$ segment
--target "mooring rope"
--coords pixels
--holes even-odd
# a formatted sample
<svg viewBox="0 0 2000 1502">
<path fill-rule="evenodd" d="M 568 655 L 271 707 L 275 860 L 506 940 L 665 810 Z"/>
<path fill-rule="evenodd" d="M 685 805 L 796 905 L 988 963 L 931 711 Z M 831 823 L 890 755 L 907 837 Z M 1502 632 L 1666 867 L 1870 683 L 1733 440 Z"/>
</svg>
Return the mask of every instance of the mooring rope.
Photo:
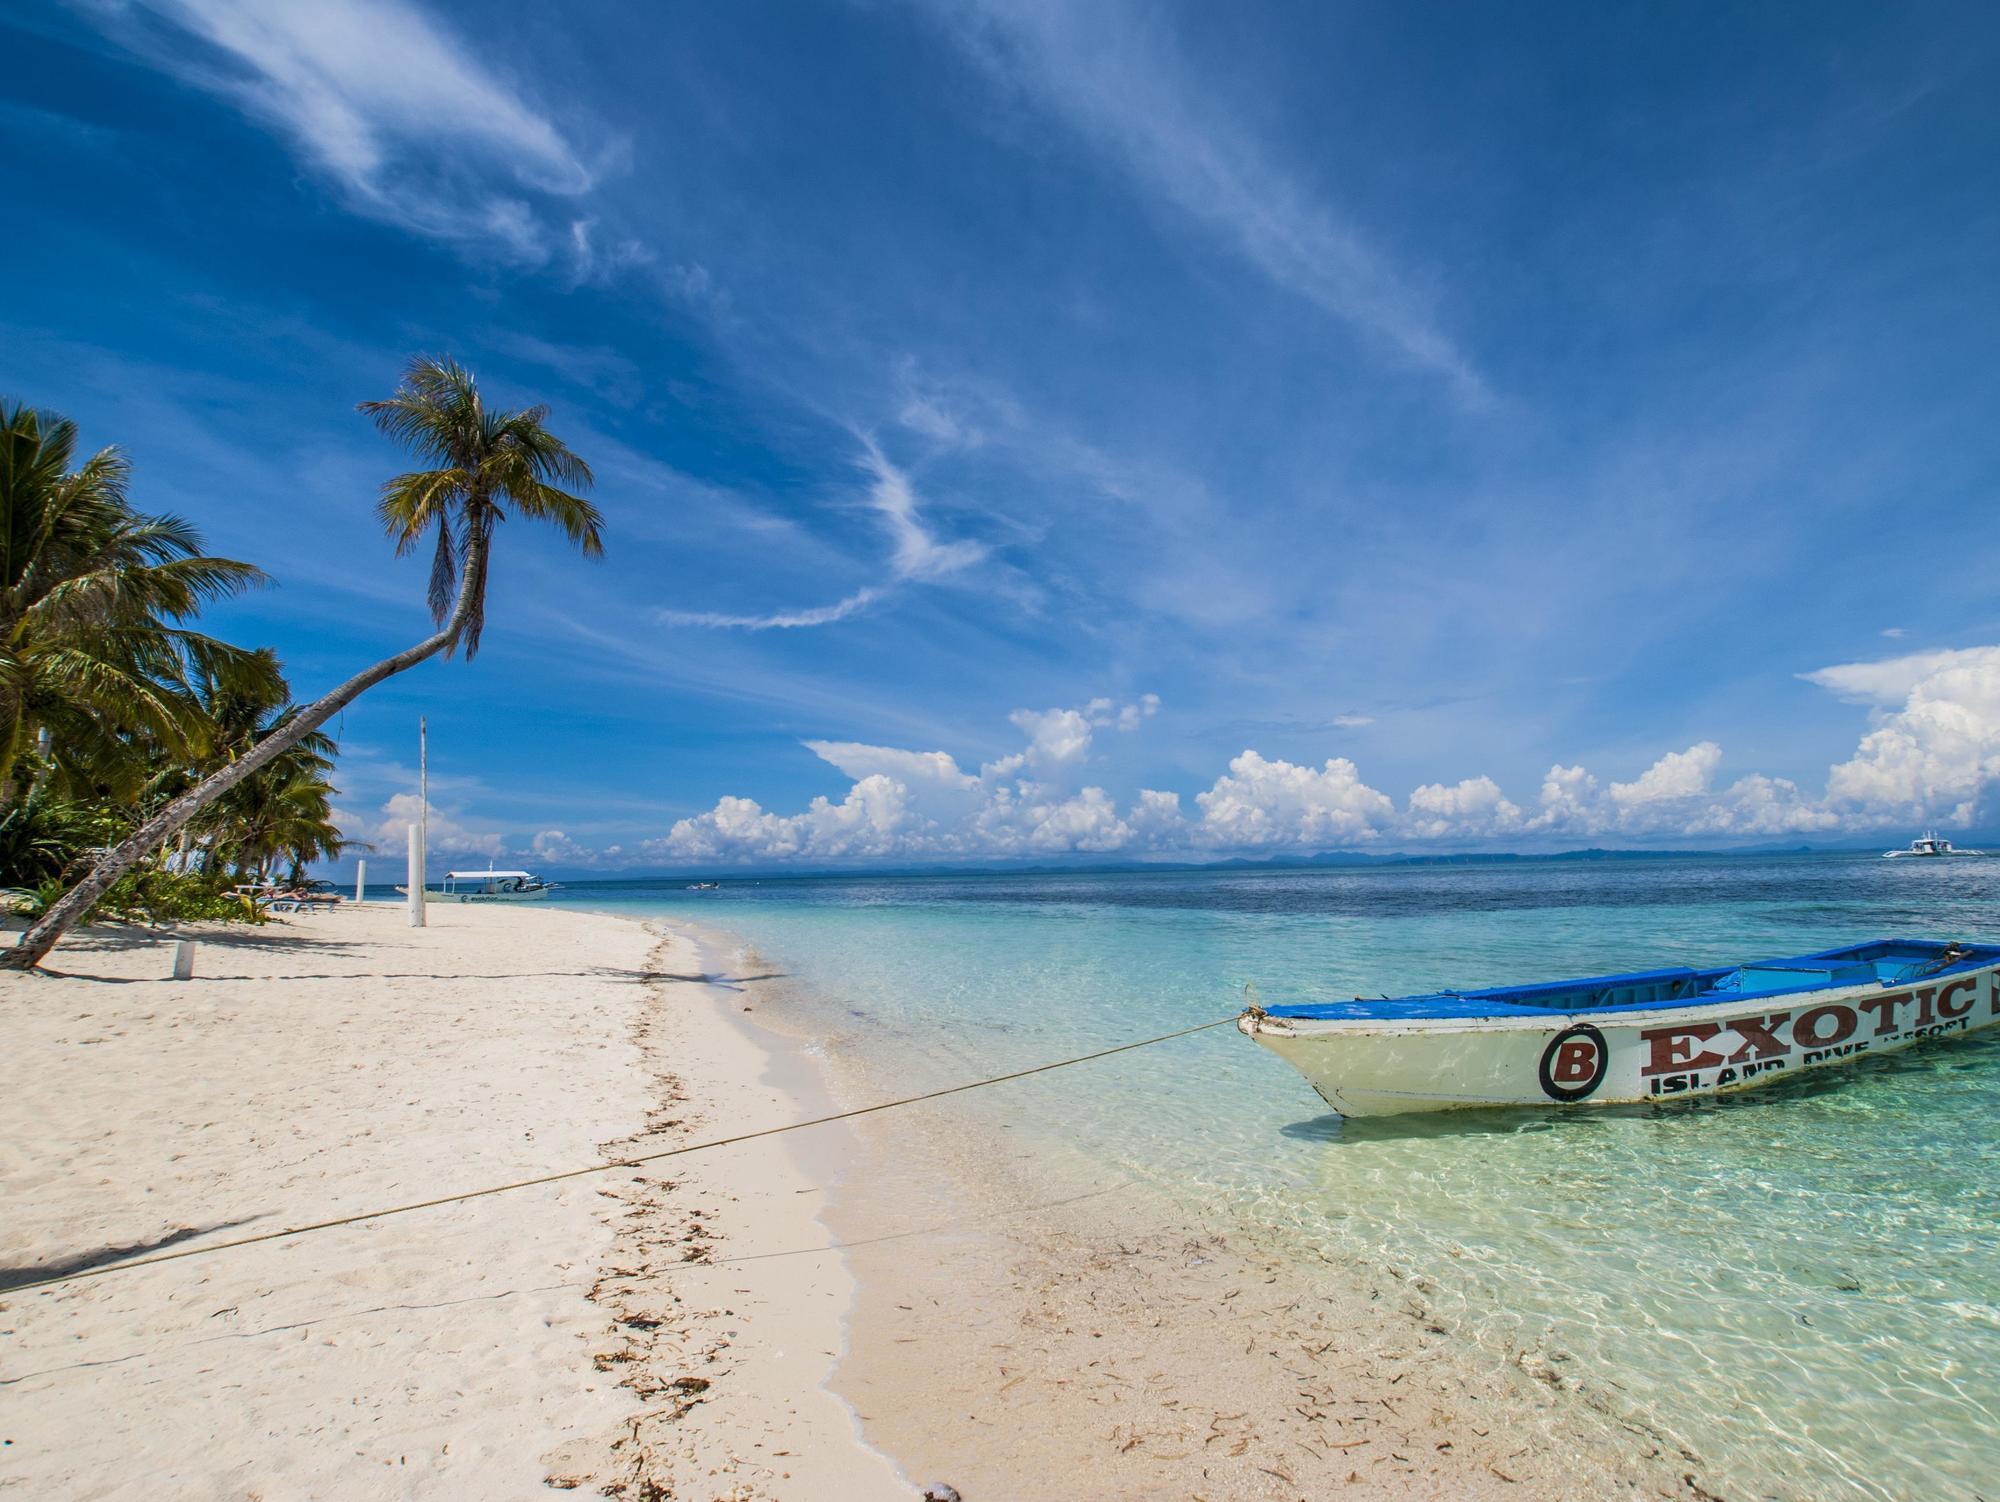
<svg viewBox="0 0 2000 1502">
<path fill-rule="evenodd" d="M 878 1113 L 1033 1076 L 1164 1043 L 1235 1022 L 1236 1013 L 1159 1035 L 1031 1067 L 917 1094 L 781 1125 L 475 1189 L 205 1245 L 165 1252 L 16 1284 L 0 1290 L 0 1298 L 39 1288 L 84 1281 L 120 1272 L 287 1239 L 351 1225 L 622 1169 Z"/>
</svg>

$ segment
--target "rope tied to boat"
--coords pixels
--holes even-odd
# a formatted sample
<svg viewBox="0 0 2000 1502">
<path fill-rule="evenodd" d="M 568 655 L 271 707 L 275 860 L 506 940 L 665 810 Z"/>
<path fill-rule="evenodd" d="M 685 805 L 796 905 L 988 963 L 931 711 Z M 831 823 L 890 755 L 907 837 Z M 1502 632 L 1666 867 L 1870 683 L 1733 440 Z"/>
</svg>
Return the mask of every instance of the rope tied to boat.
<svg viewBox="0 0 2000 1502">
<path fill-rule="evenodd" d="M 1079 1055 L 912 1095 L 766 1128 L 582 1166 L 389 1207 L 366 1211 L 200 1246 L 159 1253 L 0 1287 L 0 1297 L 47 1287 L 80 1282 L 120 1272 L 277 1241 L 535 1187 L 579 1179 L 614 1170 L 635 1168 L 659 1161 L 862 1117 L 1059 1070 L 1183 1038 L 1236 1022 L 1239 1013 Z"/>
</svg>

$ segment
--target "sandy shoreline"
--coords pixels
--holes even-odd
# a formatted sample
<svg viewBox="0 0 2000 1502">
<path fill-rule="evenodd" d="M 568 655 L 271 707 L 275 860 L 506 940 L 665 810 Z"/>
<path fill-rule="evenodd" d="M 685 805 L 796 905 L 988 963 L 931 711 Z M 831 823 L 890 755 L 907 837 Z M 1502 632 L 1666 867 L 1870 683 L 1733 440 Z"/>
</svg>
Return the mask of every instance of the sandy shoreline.
<svg viewBox="0 0 2000 1502">
<path fill-rule="evenodd" d="M 727 1496 L 908 1494 L 891 1467 L 860 1445 L 847 1410 L 820 1385 L 837 1352 L 849 1286 L 796 1170 L 776 1142 L 731 1149 L 728 1164 L 620 1171 L 43 1289 L 0 1292 L 0 1490 L 27 1497 L 533 1497 L 566 1482 L 623 1495 Z M 59 977 L 1 980 L 0 1265 L 7 1283 L 169 1244 L 179 1249 L 596 1162 L 650 1131 L 649 1148 L 715 1125 L 790 1119 L 793 1103 L 761 1082 L 765 1059 L 724 1013 L 732 992 L 707 985 L 693 945 L 621 919 L 552 910 L 433 907 L 429 929 L 410 931 L 398 909 L 373 905 L 267 927 L 204 934 L 193 983 L 169 982 L 170 947 L 125 935 L 86 935 L 51 956 Z M 711 1225 L 737 1249 L 789 1252 L 748 1278 L 735 1264 L 689 1260 Z M 663 1049 L 702 1097 L 677 1114 L 664 1094 Z"/>
<path fill-rule="evenodd" d="M 1483 1364 L 1429 1319 L 1418 1290 L 1287 1257 L 1106 1167 L 1013 1150 L 946 1103 L 46 1289 L 0 1292 L 0 1490 L 33 1497 L 544 1496 L 837 1499 L 915 1496 L 907 1478 L 951 1481 L 969 1502 L 1047 1497 L 1188 1498 L 1692 1496 L 1695 1465 L 1578 1401 L 1555 1372 Z M 185 1247 L 790 1122 L 881 1095 L 864 1059 L 818 1033 L 797 984 L 727 938 L 568 910 L 435 907 L 423 932 L 376 905 L 204 941 L 194 983 L 171 983 L 165 945 L 100 935 L 64 947 L 53 960 L 68 978 L 1 980 L 0 1279 L 168 1242 Z"/>
<path fill-rule="evenodd" d="M 1119 1168 L 1026 1136 L 1007 1109 L 974 1113 L 959 1099 L 866 1118 L 816 1168 L 839 1181 L 828 1214 L 859 1280 L 848 1350 L 833 1383 L 861 1414 L 864 1434 L 916 1476 L 948 1478 L 967 1498 L 1054 1499 L 1079 1495 L 1111 1499 L 1451 1498 L 1702 1497 L 1699 1460 L 1603 1406 L 1552 1363 L 1532 1355 L 1498 1364 L 1447 1333 L 1415 1283 L 1257 1240 L 1221 1210 L 1180 1204 Z M 819 1032 L 825 1013 L 788 994 L 780 977 L 754 1014 L 780 1051 L 810 1050 L 843 1108 L 892 1097 L 902 1083 L 876 1073 L 866 1037 Z M 738 957 L 759 971 L 775 968 L 751 949 Z"/>
</svg>

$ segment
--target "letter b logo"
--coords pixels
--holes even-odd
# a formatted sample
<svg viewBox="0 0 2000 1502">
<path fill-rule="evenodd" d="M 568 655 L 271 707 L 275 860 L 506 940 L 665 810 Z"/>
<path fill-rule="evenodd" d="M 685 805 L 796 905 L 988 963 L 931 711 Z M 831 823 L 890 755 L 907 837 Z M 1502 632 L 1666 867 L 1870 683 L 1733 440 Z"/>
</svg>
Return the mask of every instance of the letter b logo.
<svg viewBox="0 0 2000 1502">
<path fill-rule="evenodd" d="M 1550 1099 L 1566 1103 L 1586 1099 L 1599 1087 L 1607 1071 L 1608 1049 L 1602 1032 L 1587 1024 L 1580 1024 L 1563 1031 L 1551 1040 L 1542 1054 L 1539 1071 L 1541 1088 Z"/>
</svg>

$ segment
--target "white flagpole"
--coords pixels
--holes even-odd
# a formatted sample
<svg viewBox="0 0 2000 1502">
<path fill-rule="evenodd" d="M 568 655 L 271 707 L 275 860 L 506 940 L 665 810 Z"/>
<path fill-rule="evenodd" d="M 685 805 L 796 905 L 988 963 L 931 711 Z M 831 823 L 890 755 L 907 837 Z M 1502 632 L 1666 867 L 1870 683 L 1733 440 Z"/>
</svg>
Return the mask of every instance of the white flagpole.
<svg viewBox="0 0 2000 1502">
<path fill-rule="evenodd" d="M 427 861 L 428 787 L 427 770 L 427 718 L 420 716 L 420 820 L 410 825 L 409 832 L 408 922 L 411 927 L 426 927 L 425 888 Z"/>
</svg>

